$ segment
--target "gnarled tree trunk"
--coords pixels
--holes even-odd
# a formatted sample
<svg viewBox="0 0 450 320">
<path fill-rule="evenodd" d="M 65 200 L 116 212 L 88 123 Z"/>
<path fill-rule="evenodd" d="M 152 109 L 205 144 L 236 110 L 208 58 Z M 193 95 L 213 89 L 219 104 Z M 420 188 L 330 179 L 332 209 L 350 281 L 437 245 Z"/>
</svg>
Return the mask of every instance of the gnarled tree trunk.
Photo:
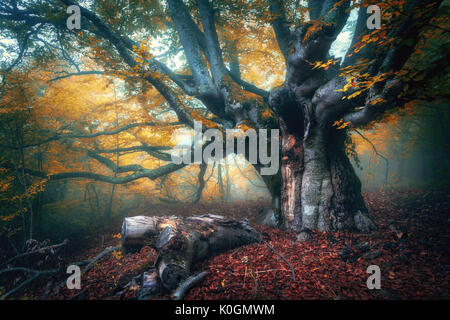
<svg viewBox="0 0 450 320">
<path fill-rule="evenodd" d="M 368 232 L 376 227 L 369 217 L 361 192 L 361 184 L 345 152 L 346 129 L 337 129 L 317 115 L 317 103 L 312 103 L 310 99 L 303 98 L 296 101 L 290 89 L 282 87 L 271 93 L 269 102 L 279 117 L 281 133 L 281 188 L 280 193 L 282 218 L 279 225 L 299 233 L 298 240 L 309 240 L 312 230 L 322 231 L 343 230 Z M 266 217 L 265 221 L 271 220 Z"/>
<path fill-rule="evenodd" d="M 281 226 L 298 232 L 300 241 L 308 239 L 312 230 L 324 231 L 343 230 L 368 232 L 376 227 L 369 217 L 361 192 L 361 183 L 352 166 L 345 151 L 345 142 L 346 134 L 345 130 L 330 129 L 321 131 L 321 127 L 312 130 L 309 135 L 301 145 L 296 138 L 291 135 L 285 135 L 282 139 L 282 159 L 281 170 L 282 174 L 281 207 L 284 220 Z"/>
</svg>

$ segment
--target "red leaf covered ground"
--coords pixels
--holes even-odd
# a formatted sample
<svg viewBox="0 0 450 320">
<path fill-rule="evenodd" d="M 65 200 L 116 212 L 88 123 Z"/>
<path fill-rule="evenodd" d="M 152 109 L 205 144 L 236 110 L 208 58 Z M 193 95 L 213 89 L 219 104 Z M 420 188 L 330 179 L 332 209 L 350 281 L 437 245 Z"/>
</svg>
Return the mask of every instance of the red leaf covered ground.
<svg viewBox="0 0 450 320">
<path fill-rule="evenodd" d="M 260 226 L 256 226 L 270 244 L 290 262 L 294 268 L 297 279 L 293 283 L 289 266 L 264 244 L 255 244 L 235 249 L 194 266 L 195 271 L 209 271 L 208 276 L 188 293 L 186 299 L 409 299 L 450 298 L 449 211 L 450 198 L 449 194 L 414 192 L 368 193 L 365 197 L 371 215 L 380 228 L 371 235 L 339 233 L 326 234 L 314 233 L 313 240 L 301 243 L 295 241 L 295 234 Z M 51 299 L 68 299 L 72 297 L 87 299 L 117 299 L 114 289 L 124 284 L 154 262 L 156 252 L 145 246 L 139 253 L 111 256 L 104 259 L 82 277 L 83 293 L 78 290 L 63 290 L 57 295 L 50 296 Z M 186 207 L 179 209 L 170 208 L 170 215 L 180 209 L 186 214 L 195 214 L 208 212 L 251 218 L 257 213 L 258 207 L 245 204 L 210 207 L 204 206 L 193 207 L 186 213 Z M 376 264 L 381 268 L 381 290 L 370 290 L 366 288 L 367 266 Z M 76 258 L 86 259 L 95 256 L 102 248 L 92 247 Z M 133 299 L 140 288 L 134 287 L 127 291 L 125 299 Z M 38 297 L 43 293 L 34 291 L 32 296 Z M 115 245 L 118 240 L 110 237 L 111 244 Z M 371 248 L 367 251 L 356 249 L 362 247 Z"/>
</svg>

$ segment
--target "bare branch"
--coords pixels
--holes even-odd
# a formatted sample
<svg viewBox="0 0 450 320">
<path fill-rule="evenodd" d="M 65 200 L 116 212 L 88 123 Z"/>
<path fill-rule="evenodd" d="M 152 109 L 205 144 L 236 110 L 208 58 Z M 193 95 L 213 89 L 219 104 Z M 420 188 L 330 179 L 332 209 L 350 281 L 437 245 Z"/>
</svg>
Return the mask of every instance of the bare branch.
<svg viewBox="0 0 450 320">
<path fill-rule="evenodd" d="M 54 250 L 67 245 L 68 241 L 67 239 L 61 243 L 45 247 L 34 250 L 27 252 L 19 254 L 13 257 L 2 263 L 3 265 L 7 265 L 12 262 L 18 259 L 22 258 L 26 256 L 32 255 L 38 253 L 42 254 L 46 252 L 47 251 L 54 251 Z"/>
<path fill-rule="evenodd" d="M 261 241 L 271 250 L 277 255 L 284 260 L 289 267 L 290 268 L 293 281 L 296 282 L 295 270 L 294 269 L 290 262 L 281 254 L 274 249 L 267 241 L 263 240 Z"/>
<path fill-rule="evenodd" d="M 115 177 L 107 176 L 90 172 L 67 172 L 52 174 L 48 174 L 44 172 L 30 169 L 24 167 L 24 172 L 31 175 L 43 178 L 47 178 L 52 181 L 64 179 L 77 178 L 100 181 L 112 184 L 124 184 L 143 178 L 147 178 L 153 180 L 178 170 L 188 165 L 186 164 L 175 164 L 171 163 L 153 170 L 142 168 L 142 170 L 137 171 L 132 174 L 125 176 L 119 177 Z"/>
<path fill-rule="evenodd" d="M 337 0 L 326 0 L 323 5 L 321 11 L 320 19 L 310 21 L 296 28 L 292 35 L 293 43 L 287 60 L 287 82 L 297 86 L 301 85 L 305 82 L 301 89 L 303 95 L 312 94 L 319 86 L 324 74 L 323 70 L 314 69 L 314 62 L 323 61 L 329 58 L 329 51 L 333 42 L 337 37 L 344 26 L 349 14 L 346 9 L 349 7 L 350 0 L 342 2 Z M 339 4 L 335 9 L 334 4 Z"/>
<path fill-rule="evenodd" d="M 106 74 L 102 71 L 78 71 L 80 72 L 72 73 L 68 73 L 62 76 L 56 77 L 49 80 L 51 82 L 52 82 L 70 77 L 74 76 L 93 75 L 102 75 Z"/>
<path fill-rule="evenodd" d="M 385 177 L 385 183 L 387 186 L 388 180 L 389 164 L 389 160 L 378 152 L 374 144 L 359 131 L 355 129 L 354 131 L 359 135 L 367 142 L 371 145 L 372 148 L 376 155 L 377 155 L 384 160 L 386 164 Z"/>
<path fill-rule="evenodd" d="M 82 262 L 83 264 L 87 264 L 88 265 L 81 270 L 81 274 L 83 274 L 89 271 L 95 264 L 97 262 L 108 255 L 117 250 L 121 249 L 121 247 L 119 246 L 110 246 L 105 249 L 92 259 L 91 260 L 87 260 Z M 63 280 L 54 290 L 58 291 L 66 284 L 66 280 Z M 82 263 L 72 263 L 70 264 L 77 265 Z"/>
<path fill-rule="evenodd" d="M 57 273 L 61 270 L 57 269 L 45 270 L 38 270 L 30 269 L 22 267 L 14 267 L 16 268 L 12 268 L 0 270 L 0 274 L 8 272 L 15 272 L 20 271 L 30 273 L 32 273 L 32 276 L 23 282 L 18 286 L 11 290 L 1 296 L 0 295 L 0 300 L 4 300 L 5 299 L 9 296 L 16 292 L 26 285 L 30 283 L 34 280 L 43 275 L 45 275 Z"/>
</svg>

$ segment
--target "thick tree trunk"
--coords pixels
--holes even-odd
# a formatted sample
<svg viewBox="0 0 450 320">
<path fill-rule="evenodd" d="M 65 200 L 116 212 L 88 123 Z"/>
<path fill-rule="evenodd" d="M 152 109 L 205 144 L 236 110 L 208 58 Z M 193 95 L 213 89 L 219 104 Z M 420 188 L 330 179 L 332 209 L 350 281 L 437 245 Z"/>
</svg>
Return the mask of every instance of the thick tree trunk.
<svg viewBox="0 0 450 320">
<path fill-rule="evenodd" d="M 311 132 L 304 142 L 304 168 L 301 191 L 302 221 L 302 231 L 316 230 L 321 231 L 329 231 L 330 209 L 333 192 L 330 173 L 327 156 L 327 147 L 326 134 L 316 126 Z"/>
<path fill-rule="evenodd" d="M 359 178 L 356 174 L 352 165 L 345 151 L 345 140 L 347 137 L 345 130 L 334 130 L 329 140 L 328 147 L 328 158 L 333 189 L 333 194 L 331 206 L 331 227 L 335 230 L 348 230 L 355 229 L 362 232 L 367 232 L 377 228 L 369 217 L 367 208 L 364 202 L 361 191 L 361 183 Z"/>
<path fill-rule="evenodd" d="M 153 217 L 141 216 L 125 218 L 122 227 L 122 246 L 126 249 L 148 245 L 155 248 L 159 252 L 159 257 L 156 263 L 156 269 L 164 288 L 170 291 L 175 290 L 189 275 L 193 263 L 200 260 L 211 257 L 227 250 L 244 245 L 261 241 L 260 234 L 249 226 L 246 220 L 230 220 L 218 215 L 204 215 L 189 217 Z"/>
<path fill-rule="evenodd" d="M 323 232 L 335 230 L 343 230 L 369 232 L 377 227 L 370 219 L 361 192 L 361 184 L 345 152 L 345 140 L 347 136 L 346 130 L 338 130 L 334 128 L 327 128 L 312 122 L 304 138 L 300 134 L 288 132 L 282 120 L 281 122 L 281 174 L 282 178 L 280 195 L 281 199 L 281 211 L 282 217 L 280 226 L 299 233 L 298 240 L 306 240 L 310 238 L 312 229 Z M 275 220 L 268 217 L 259 217 L 259 221 L 270 221 Z M 268 210 L 264 212 L 268 216 L 274 213 Z"/>
<path fill-rule="evenodd" d="M 303 173 L 297 177 L 295 182 L 285 181 L 284 184 L 290 184 L 301 183 L 301 197 L 300 206 L 291 228 L 299 233 L 298 240 L 309 240 L 312 229 L 323 232 L 334 230 L 343 230 L 368 232 L 376 227 L 369 217 L 361 192 L 361 184 L 345 152 L 345 142 L 346 134 L 345 130 L 327 129 L 317 126 L 311 129 L 303 144 Z M 297 199 L 298 194 L 288 194 L 282 195 L 293 202 L 292 198 Z"/>
</svg>

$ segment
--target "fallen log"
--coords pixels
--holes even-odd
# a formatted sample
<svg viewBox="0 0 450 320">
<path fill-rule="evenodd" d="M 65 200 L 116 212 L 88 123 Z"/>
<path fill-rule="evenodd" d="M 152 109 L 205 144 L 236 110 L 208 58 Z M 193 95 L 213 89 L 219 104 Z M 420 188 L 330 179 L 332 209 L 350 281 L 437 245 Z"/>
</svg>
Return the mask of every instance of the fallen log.
<svg viewBox="0 0 450 320">
<path fill-rule="evenodd" d="M 143 273 L 142 276 L 142 283 L 140 292 L 138 296 L 138 300 L 147 300 L 150 298 L 157 296 L 160 292 L 160 280 L 157 272 L 156 269 L 151 269 L 148 271 Z"/>
<path fill-rule="evenodd" d="M 171 292 L 177 289 L 181 283 L 189 277 L 192 264 L 198 261 L 208 258 L 237 247 L 261 241 L 261 235 L 249 225 L 246 220 L 231 220 L 218 215 L 207 214 L 202 216 L 184 217 L 155 217 L 138 216 L 125 218 L 122 227 L 122 247 L 126 250 L 140 247 L 146 245 L 153 247 L 158 251 L 159 255 L 155 265 L 158 274 L 163 287 Z"/>
</svg>

